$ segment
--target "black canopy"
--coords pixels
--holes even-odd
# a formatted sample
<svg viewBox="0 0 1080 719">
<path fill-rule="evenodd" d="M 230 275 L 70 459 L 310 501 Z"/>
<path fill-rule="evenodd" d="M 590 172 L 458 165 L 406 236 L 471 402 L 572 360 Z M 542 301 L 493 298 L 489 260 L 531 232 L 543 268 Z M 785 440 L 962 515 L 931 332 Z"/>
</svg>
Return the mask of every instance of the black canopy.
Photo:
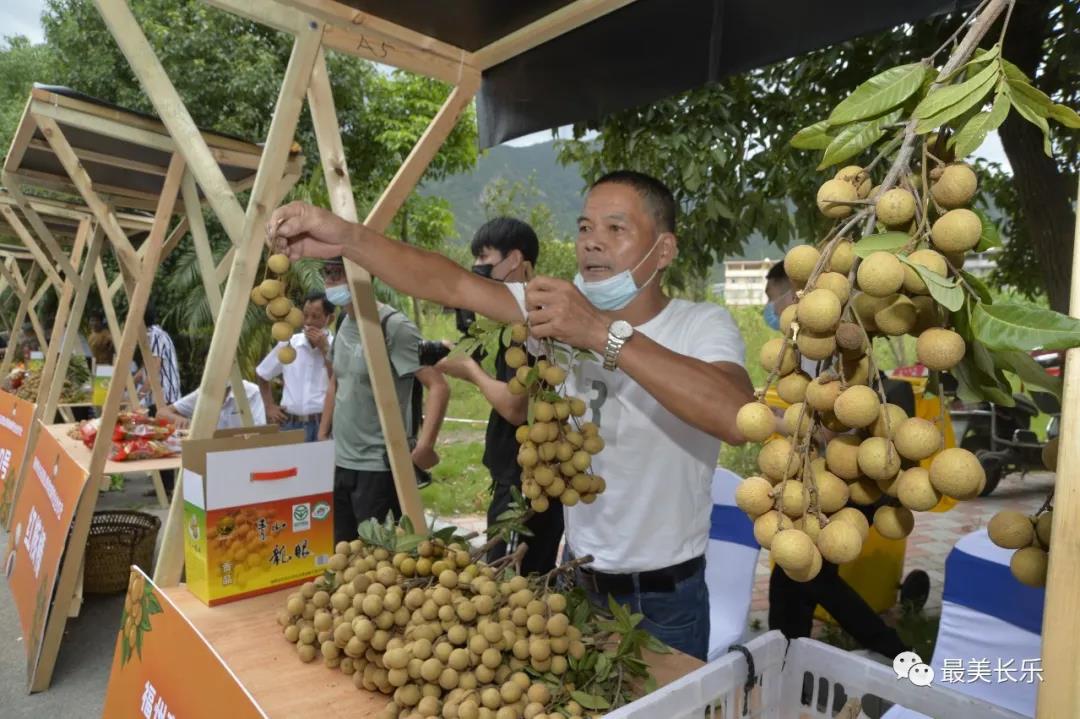
<svg viewBox="0 0 1080 719">
<path fill-rule="evenodd" d="M 974 4 L 963 0 L 637 0 L 484 71 L 477 105 L 481 147 L 488 147 L 536 131 L 591 119 L 646 103 L 744 71 L 905 22 L 911 22 Z M 429 0 L 344 0 L 348 5 L 471 52 L 475 51 L 573 2 L 569 0 L 457 0 L 448 3 Z"/>
</svg>

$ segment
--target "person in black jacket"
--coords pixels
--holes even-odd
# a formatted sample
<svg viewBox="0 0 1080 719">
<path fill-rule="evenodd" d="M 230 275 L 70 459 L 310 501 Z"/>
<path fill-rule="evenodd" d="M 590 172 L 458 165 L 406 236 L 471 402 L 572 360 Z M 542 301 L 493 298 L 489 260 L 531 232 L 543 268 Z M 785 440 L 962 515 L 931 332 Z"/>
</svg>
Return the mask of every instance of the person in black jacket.
<svg viewBox="0 0 1080 719">
<path fill-rule="evenodd" d="M 516 461 L 518 446 L 515 436 L 516 429 L 526 421 L 527 411 L 526 397 L 511 394 L 506 384 L 515 374 L 504 361 L 505 348 L 501 348 L 495 358 L 495 377 L 490 376 L 472 356 L 453 357 L 442 360 L 435 366 L 446 374 L 475 384 L 493 408 L 487 426 L 483 462 L 491 474 L 493 495 L 487 514 L 489 527 L 511 505 L 511 487 L 521 488 L 521 470 Z M 489 221 L 478 229 L 470 246 L 474 259 L 473 272 L 502 282 L 524 282 L 529 278 L 538 258 L 539 242 L 533 229 L 525 222 L 509 217 L 500 217 Z M 535 515 L 526 525 L 534 536 L 511 539 L 512 546 L 520 539 L 528 546 L 521 568 L 523 573 L 542 573 L 553 569 L 564 526 L 561 504 L 556 503 L 546 511 Z M 514 548 L 500 542 L 488 553 L 489 562 Z M 459 330 L 467 331 L 471 313 L 459 313 Z"/>
</svg>

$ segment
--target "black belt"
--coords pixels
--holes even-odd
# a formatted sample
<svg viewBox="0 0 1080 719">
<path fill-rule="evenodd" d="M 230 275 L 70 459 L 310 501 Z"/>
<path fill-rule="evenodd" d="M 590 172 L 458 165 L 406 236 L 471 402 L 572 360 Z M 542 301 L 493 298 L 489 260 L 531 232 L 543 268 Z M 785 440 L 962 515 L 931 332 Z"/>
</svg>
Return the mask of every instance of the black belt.
<svg viewBox="0 0 1080 719">
<path fill-rule="evenodd" d="M 677 583 L 699 572 L 705 565 L 705 556 L 699 556 L 679 564 L 660 569 L 637 573 L 611 574 L 582 568 L 578 570 L 578 583 L 589 591 L 603 595 L 624 595 L 636 592 L 634 578 L 637 577 L 637 590 L 643 592 L 673 592 Z"/>
<path fill-rule="evenodd" d="M 289 413 L 285 413 L 287 421 L 293 423 L 304 424 L 310 421 L 314 421 L 316 422 L 321 421 L 321 413 L 306 415 L 296 415 Z"/>
</svg>

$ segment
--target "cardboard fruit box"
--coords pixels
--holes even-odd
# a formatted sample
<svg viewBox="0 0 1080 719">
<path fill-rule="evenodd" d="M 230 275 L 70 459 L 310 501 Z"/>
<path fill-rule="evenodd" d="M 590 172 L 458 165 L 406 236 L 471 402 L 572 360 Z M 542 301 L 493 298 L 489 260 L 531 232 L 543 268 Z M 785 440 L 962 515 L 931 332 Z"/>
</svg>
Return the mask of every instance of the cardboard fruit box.
<svg viewBox="0 0 1080 719">
<path fill-rule="evenodd" d="M 333 553 L 333 492 L 334 450 L 332 441 L 303 443 L 303 431 L 280 432 L 275 428 L 247 428 L 219 431 L 213 439 L 184 441 L 182 453 L 186 578 L 188 590 L 209 606 L 295 585 L 324 572 Z"/>
</svg>

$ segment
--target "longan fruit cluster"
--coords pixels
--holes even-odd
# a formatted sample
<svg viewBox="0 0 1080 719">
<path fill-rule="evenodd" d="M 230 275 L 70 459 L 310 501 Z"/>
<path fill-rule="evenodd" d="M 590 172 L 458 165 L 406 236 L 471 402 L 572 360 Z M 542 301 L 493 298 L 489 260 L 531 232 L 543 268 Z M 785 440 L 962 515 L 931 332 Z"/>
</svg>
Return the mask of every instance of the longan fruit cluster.
<svg viewBox="0 0 1080 719">
<path fill-rule="evenodd" d="M 1010 570 L 1017 580 L 1029 586 L 1042 587 L 1046 584 L 1053 512 L 1048 502 L 1031 517 L 1016 511 L 1007 510 L 997 513 L 991 519 L 987 527 L 989 537 L 993 543 L 1002 548 L 1015 550 L 1010 561 Z M 1043 447 L 1042 458 L 1045 467 L 1052 472 L 1056 471 L 1059 438 L 1053 438 Z"/>
<path fill-rule="evenodd" d="M 509 392 L 518 395 L 528 395 L 530 423 L 518 427 L 515 437 L 520 446 L 516 461 L 522 468 L 522 492 L 536 512 L 545 512 L 554 499 L 566 506 L 573 506 L 580 502 L 591 504 L 606 487 L 605 479 L 591 472 L 592 457 L 604 449 L 604 441 L 599 435 L 599 428 L 594 422 L 580 422 L 587 409 L 584 400 L 578 397 L 566 397 L 560 390 L 567 377 L 567 371 L 545 358 L 530 367 L 524 345 L 527 338 L 527 328 L 521 324 L 511 325 L 511 345 L 504 354 L 507 365 L 517 373 L 509 382 Z"/>
<path fill-rule="evenodd" d="M 251 300 L 254 304 L 264 307 L 267 316 L 273 324 L 271 330 L 272 338 L 278 342 L 287 342 L 295 332 L 303 328 L 304 322 L 303 313 L 300 308 L 296 307 L 288 296 L 285 276 L 289 269 L 291 263 L 285 254 L 273 254 L 267 259 L 264 279 L 251 290 Z M 296 358 L 296 349 L 287 345 L 278 350 L 277 355 L 282 364 L 291 364 Z"/>
<path fill-rule="evenodd" d="M 784 258 L 784 269 L 796 292 L 796 302 L 780 313 L 781 337 L 765 342 L 759 359 L 787 408 L 779 421 L 762 397 L 740 408 L 736 426 L 749 441 L 764 443 L 758 458 L 760 475 L 743 480 L 736 493 L 736 502 L 754 521 L 755 538 L 791 578 L 806 582 L 818 574 L 823 559 L 840 565 L 859 557 L 871 524 L 856 506 L 877 505 L 872 524 L 887 539 L 903 539 L 914 529 L 914 511 L 928 511 L 945 496 L 964 501 L 978 496 L 985 487 L 986 475 L 972 452 L 956 448 L 945 449 L 941 429 L 931 420 L 908 416 L 902 408 L 884 402 L 872 356 L 874 338 L 915 335 L 918 360 L 931 370 L 949 370 L 961 361 L 968 349 L 961 335 L 945 327 L 947 315 L 934 298 L 920 269 L 946 280 L 963 264 L 963 254 L 977 245 L 982 225 L 977 215 L 962 207 L 971 201 L 978 183 L 970 166 L 950 163 L 931 172 L 930 194 L 939 216 L 934 223 L 916 221 L 916 196 L 900 186 L 881 193 L 863 167 L 847 166 L 820 187 L 817 200 L 820 211 L 829 218 L 846 218 L 860 201 L 874 202 L 877 220 L 887 228 L 904 229 L 913 239 L 899 254 L 876 250 L 860 260 L 852 241 L 840 236 L 820 248 L 806 244 L 792 248 Z M 825 444 L 824 456 L 818 456 L 818 427 L 838 434 Z M 819 374 L 813 379 L 801 369 L 803 358 L 817 362 Z"/>
<path fill-rule="evenodd" d="M 531 677 L 525 670 L 562 677 L 569 669 L 569 659 L 583 657 L 587 647 L 580 630 L 569 621 L 566 596 L 518 575 L 501 581 L 495 569 L 473 558 L 462 544 L 424 541 L 414 554 L 370 546 L 359 540 L 338 543 L 326 574 L 290 595 L 278 617 L 285 638 L 295 645 L 299 658 L 306 663 L 320 658 L 329 667 L 351 676 L 356 687 L 393 696 L 378 719 L 415 719 L 426 716 L 447 719 L 554 719 L 583 713 L 561 688 Z"/>
<path fill-rule="evenodd" d="M 230 585 L 242 590 L 254 577 L 271 568 L 269 551 L 273 544 L 273 524 L 275 516 L 272 510 L 246 508 L 220 518 L 208 538 L 208 546 L 216 560 L 212 568 L 212 578 L 215 583 L 222 586 L 224 577 L 230 576 Z M 261 522 L 264 526 L 262 533 L 258 530 Z"/>
</svg>

